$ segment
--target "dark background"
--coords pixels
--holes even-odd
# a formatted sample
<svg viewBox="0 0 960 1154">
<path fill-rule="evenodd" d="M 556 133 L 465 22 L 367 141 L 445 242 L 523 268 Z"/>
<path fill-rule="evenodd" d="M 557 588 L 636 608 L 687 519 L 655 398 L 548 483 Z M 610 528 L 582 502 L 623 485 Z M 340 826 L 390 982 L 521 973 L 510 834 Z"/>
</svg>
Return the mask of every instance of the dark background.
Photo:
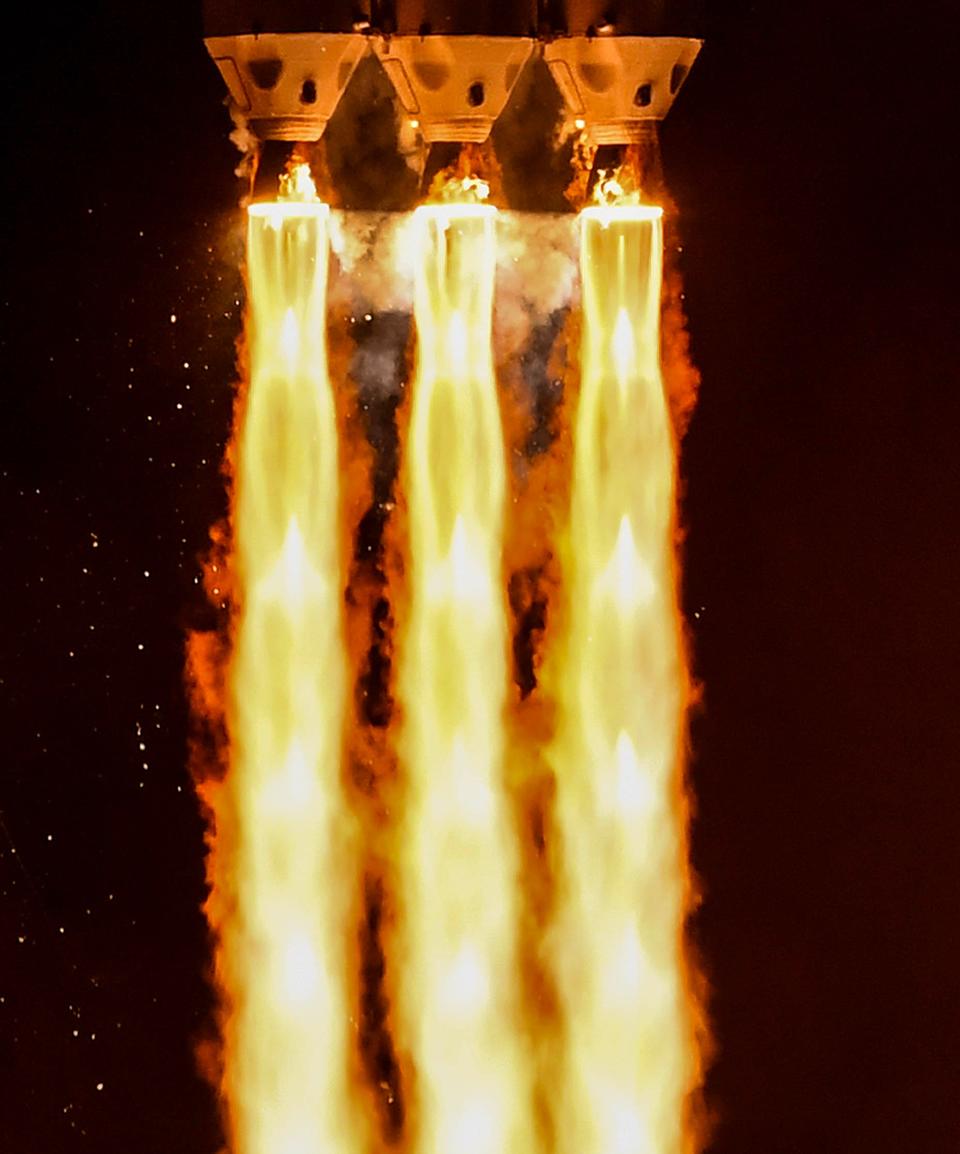
<svg viewBox="0 0 960 1154">
<path fill-rule="evenodd" d="M 663 133 L 667 175 L 682 212 L 687 303 L 703 394 L 684 449 L 687 602 L 706 699 L 695 725 L 695 856 L 707 897 L 696 929 L 710 978 L 719 1051 L 708 1082 L 717 1154 L 951 1152 L 960 1141 L 957 851 L 960 728 L 955 697 L 958 332 L 955 256 L 957 17 L 953 5 L 715 3 L 708 6 L 707 45 Z M 199 610 L 198 557 L 224 501 L 218 464 L 228 432 L 239 312 L 237 187 L 219 78 L 202 47 L 198 6 L 103 2 L 23 13 L 4 28 L 0 333 L 0 539 L 4 592 L 0 613 L 0 1149 L 11 1154 L 212 1154 L 219 1140 L 213 1098 L 195 1072 L 192 1048 L 208 1022 L 201 826 L 186 767 L 182 635 Z"/>
</svg>

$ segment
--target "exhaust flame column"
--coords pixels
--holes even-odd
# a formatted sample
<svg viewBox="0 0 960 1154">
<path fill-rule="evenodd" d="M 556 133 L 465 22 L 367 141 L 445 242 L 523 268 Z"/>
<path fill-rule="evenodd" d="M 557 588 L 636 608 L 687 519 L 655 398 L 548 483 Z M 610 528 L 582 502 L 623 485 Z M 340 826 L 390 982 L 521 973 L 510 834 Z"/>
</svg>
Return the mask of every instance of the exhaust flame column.
<svg viewBox="0 0 960 1154">
<path fill-rule="evenodd" d="M 569 536 L 564 564 L 568 591 L 566 630 L 552 673 L 560 705 L 558 735 L 550 755 L 558 780 L 557 813 L 565 862 L 556 933 L 557 974 L 567 1025 L 566 1057 L 559 1100 L 559 1154 L 680 1154 L 684 1149 L 684 1101 L 695 1075 L 692 1028 L 683 979 L 682 942 L 686 880 L 680 769 L 686 682 L 675 588 L 674 539 L 675 462 L 672 432 L 659 367 L 659 317 L 662 259 L 661 210 L 649 207 L 589 208 L 581 214 L 581 268 L 583 292 L 582 383 L 574 427 L 574 457 Z"/>
<path fill-rule="evenodd" d="M 398 981 L 398 1026 L 416 1064 L 417 1150 L 423 1154 L 492 1154 L 528 1150 L 528 1080 L 523 1066 L 513 998 L 516 858 L 510 817 L 502 794 L 503 712 L 508 678 L 506 610 L 501 573 L 505 484 L 505 460 L 491 349 L 496 209 L 481 205 L 450 204 L 418 208 L 414 219 L 418 255 L 415 292 L 418 357 L 405 459 L 411 566 L 409 619 L 400 647 L 398 686 L 403 718 L 401 750 L 408 790 L 400 865 L 403 968 Z"/>
<path fill-rule="evenodd" d="M 219 975 L 226 994 L 225 1089 L 231 1116 L 234 1154 L 352 1154 L 361 1148 L 348 1100 L 348 1002 L 345 974 L 350 869 L 349 822 L 339 787 L 345 677 L 341 616 L 341 570 L 338 513 L 337 430 L 324 346 L 328 208 L 322 203 L 290 200 L 251 206 L 248 221 L 251 379 L 238 448 L 235 533 L 240 605 L 230 679 L 231 765 L 226 788 L 236 827 L 228 868 L 236 900 L 220 928 Z"/>
</svg>

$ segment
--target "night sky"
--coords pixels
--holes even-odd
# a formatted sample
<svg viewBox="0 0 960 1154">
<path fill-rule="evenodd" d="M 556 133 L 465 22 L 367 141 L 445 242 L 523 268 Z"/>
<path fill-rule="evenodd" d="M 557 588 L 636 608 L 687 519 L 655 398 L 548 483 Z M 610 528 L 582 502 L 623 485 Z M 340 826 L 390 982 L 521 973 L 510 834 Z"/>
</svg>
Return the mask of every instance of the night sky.
<svg viewBox="0 0 960 1154">
<path fill-rule="evenodd" d="M 960 317 L 954 208 L 958 53 L 953 5 L 715 3 L 706 46 L 662 134 L 667 178 L 681 209 L 687 306 L 703 391 L 684 448 L 685 589 L 704 701 L 694 721 L 695 857 L 706 899 L 694 929 L 709 976 L 718 1053 L 707 1084 L 718 1154 L 947 1153 L 960 1143 L 957 1085 L 960 765 L 960 708 L 955 704 Z M 201 823 L 188 772 L 182 667 L 185 631 L 203 618 L 199 558 L 225 500 L 219 464 L 229 429 L 240 313 L 238 188 L 219 76 L 202 48 L 199 4 L 157 5 L 158 16 L 117 1 L 40 10 L 32 26 L 5 27 L 3 101 L 0 482 L 2 771 L 0 775 L 0 1150 L 7 1154 L 214 1154 L 220 1140 L 214 1097 L 197 1073 L 194 1050 L 210 1029 Z M 348 202 L 363 208 L 383 182 L 399 204 L 410 192 L 402 163 L 380 159 L 343 177 Z"/>
</svg>

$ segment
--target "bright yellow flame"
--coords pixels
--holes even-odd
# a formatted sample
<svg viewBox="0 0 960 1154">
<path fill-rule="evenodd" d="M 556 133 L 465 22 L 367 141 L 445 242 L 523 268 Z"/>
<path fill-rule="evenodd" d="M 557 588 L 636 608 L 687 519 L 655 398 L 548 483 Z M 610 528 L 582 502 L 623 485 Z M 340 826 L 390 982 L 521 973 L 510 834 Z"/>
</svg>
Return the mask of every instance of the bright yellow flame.
<svg viewBox="0 0 960 1154">
<path fill-rule="evenodd" d="M 614 169 L 599 169 L 593 191 L 594 206 L 602 208 L 633 208 L 652 209 L 659 216 L 662 210 L 658 207 L 643 204 L 643 192 L 639 185 L 637 170 L 631 164 L 625 163 Z"/>
<path fill-rule="evenodd" d="M 229 1005 L 225 1028 L 225 1087 L 233 1131 L 232 1154 L 357 1154 L 361 1128 L 348 1102 L 349 1015 L 345 950 L 351 882 L 350 821 L 340 789 L 341 740 L 346 678 L 341 619 L 337 428 L 324 344 L 327 261 L 327 207 L 316 201 L 300 170 L 293 170 L 282 202 L 252 205 L 248 220 L 251 377 L 237 455 L 235 536 L 240 608 L 230 669 L 231 765 L 225 788 L 234 827 L 233 843 L 225 848 L 236 904 L 222 926 L 218 967 Z"/>
<path fill-rule="evenodd" d="M 454 211 L 473 205 L 483 205 L 490 195 L 490 184 L 482 178 L 471 176 L 452 176 L 430 193 L 440 202 L 449 206 Z"/>
<path fill-rule="evenodd" d="M 508 678 L 506 608 L 501 573 L 505 492 L 505 459 L 491 348 L 496 209 L 487 206 L 446 204 L 419 208 L 414 220 L 419 258 L 415 275 L 415 317 L 418 335 L 418 357 L 405 462 L 406 493 L 409 512 L 411 604 L 399 651 L 398 689 L 403 719 L 401 755 L 409 783 L 409 802 L 402 826 L 401 898 L 404 969 L 398 980 L 399 1029 L 417 1065 L 417 1154 L 501 1154 L 532 1149 L 528 1088 L 515 1004 L 516 854 L 502 784 L 503 712 Z"/>
<path fill-rule="evenodd" d="M 279 200 L 288 201 L 303 203 L 319 203 L 316 186 L 308 163 L 304 162 L 294 162 L 286 173 L 280 176 Z"/>
<path fill-rule="evenodd" d="M 569 599 L 566 632 L 551 669 L 560 706 L 558 733 L 549 755 L 558 781 L 557 816 L 566 869 L 555 930 L 557 974 L 567 1029 L 566 1059 L 556 1096 L 559 1107 L 557 1154 L 682 1154 L 684 1101 L 695 1074 L 693 1039 L 681 965 L 685 890 L 684 837 L 677 785 L 686 682 L 679 636 L 673 559 L 674 447 L 659 365 L 659 319 L 662 247 L 660 209 L 634 206 L 587 209 L 582 215 L 581 262 L 583 293 L 582 383 L 573 433 L 574 458 L 570 522 L 564 560 Z"/>
</svg>

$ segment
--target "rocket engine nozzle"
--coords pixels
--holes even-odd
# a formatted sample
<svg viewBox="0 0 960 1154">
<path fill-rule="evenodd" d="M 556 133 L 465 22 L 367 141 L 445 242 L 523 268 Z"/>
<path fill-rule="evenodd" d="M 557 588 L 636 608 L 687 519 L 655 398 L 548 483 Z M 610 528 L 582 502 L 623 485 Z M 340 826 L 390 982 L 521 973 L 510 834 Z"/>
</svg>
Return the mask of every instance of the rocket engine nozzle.
<svg viewBox="0 0 960 1154">
<path fill-rule="evenodd" d="M 378 40 L 376 52 L 406 114 L 418 122 L 424 142 L 481 142 L 487 139 L 497 118 L 505 106 L 518 76 L 532 54 L 534 41 L 519 37 L 427 35 L 423 37 L 398 35 Z"/>
<path fill-rule="evenodd" d="M 572 116 L 582 120 L 594 143 L 598 145 L 636 143 L 643 139 L 646 124 L 664 119 L 669 111 L 700 49 L 700 42 L 692 39 L 663 37 L 617 36 L 600 37 L 572 36 L 553 40 L 544 47 L 544 58 Z"/>
<path fill-rule="evenodd" d="M 382 35 L 375 41 L 375 51 L 393 85 L 405 114 L 418 122 L 425 143 L 486 141 L 534 47 L 537 17 L 535 0 L 381 0 L 376 22 Z"/>
<path fill-rule="evenodd" d="M 295 0 L 280 3 L 261 0 L 205 0 L 205 45 L 222 75 L 234 106 L 246 117 L 254 133 L 262 140 L 312 142 L 320 138 L 368 44 L 365 33 L 371 20 L 349 0 L 328 0 L 322 5 Z"/>
<path fill-rule="evenodd" d="M 260 140 L 310 142 L 320 138 L 362 56 L 373 46 L 406 115 L 419 126 L 424 142 L 484 142 L 540 40 L 543 56 L 573 118 L 581 120 L 595 145 L 637 143 L 648 125 L 666 116 L 702 45 L 689 35 L 691 3 L 680 0 L 649 0 L 618 9 L 603 0 L 372 0 L 373 9 L 362 7 L 368 0 L 328 0 L 321 5 L 304 0 L 205 0 L 206 45 L 222 75 L 233 102 Z"/>
<path fill-rule="evenodd" d="M 667 115 L 698 54 L 702 42 L 689 34 L 699 23 L 700 3 L 661 1 L 615 5 L 606 0 L 543 0 L 541 25 L 548 37 L 544 47 L 544 58 L 573 118 L 582 120 L 593 143 L 598 146 L 642 143 L 650 123 L 662 120 Z"/>
</svg>

